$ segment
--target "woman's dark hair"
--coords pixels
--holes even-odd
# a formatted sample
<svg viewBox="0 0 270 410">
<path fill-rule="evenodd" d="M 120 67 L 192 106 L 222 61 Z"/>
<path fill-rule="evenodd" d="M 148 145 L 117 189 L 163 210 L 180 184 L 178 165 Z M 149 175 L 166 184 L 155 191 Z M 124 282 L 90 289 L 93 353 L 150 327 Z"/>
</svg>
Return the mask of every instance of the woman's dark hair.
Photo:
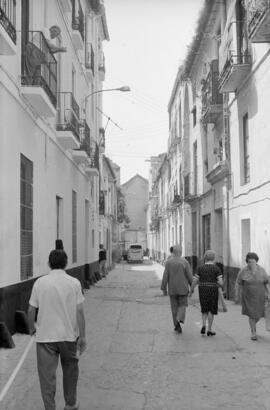
<svg viewBox="0 0 270 410">
<path fill-rule="evenodd" d="M 249 260 L 252 259 L 254 259 L 257 263 L 259 260 L 259 259 L 258 255 L 254 252 L 249 252 L 248 254 L 247 252 L 246 258 L 246 262 L 247 264 Z"/>
<path fill-rule="evenodd" d="M 57 250 L 52 250 L 49 255 L 49 259 L 48 263 L 50 268 L 53 269 L 65 269 L 67 265 L 68 259 L 67 255 L 65 251 L 60 249 L 55 249 Z"/>
<path fill-rule="evenodd" d="M 170 248 L 170 253 L 173 253 L 174 247 L 172 245 Z"/>
</svg>

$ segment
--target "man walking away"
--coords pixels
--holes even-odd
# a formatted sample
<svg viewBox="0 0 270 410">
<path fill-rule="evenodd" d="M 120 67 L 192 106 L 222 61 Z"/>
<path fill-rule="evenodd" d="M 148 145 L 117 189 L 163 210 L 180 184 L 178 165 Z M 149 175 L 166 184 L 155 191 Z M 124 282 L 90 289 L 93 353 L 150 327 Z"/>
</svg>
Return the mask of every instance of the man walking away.
<svg viewBox="0 0 270 410">
<path fill-rule="evenodd" d="M 37 364 L 41 390 L 45 410 L 55 410 L 56 376 L 56 372 L 59 356 L 60 357 L 63 374 L 63 387 L 65 403 L 65 410 L 76 410 L 80 408 L 77 402 L 77 384 L 79 372 L 78 365 L 78 353 L 81 354 L 86 349 L 85 330 L 85 321 L 83 307 L 84 298 L 82 292 L 80 282 L 66 273 L 64 269 L 66 268 L 68 259 L 66 252 L 62 249 L 52 250 L 49 256 L 49 266 L 51 270 L 48 274 L 43 276 L 36 280 L 33 287 L 29 303 L 28 315 L 31 335 L 36 333 Z M 37 309 L 38 309 L 37 324 L 35 330 L 34 323 Z"/>
<path fill-rule="evenodd" d="M 99 248 L 100 246 L 99 257 L 100 273 L 103 278 L 105 278 L 106 277 L 108 272 L 106 266 L 106 261 L 107 259 L 106 254 L 106 250 L 105 250 L 103 245 L 101 244 L 100 243 Z"/>
<path fill-rule="evenodd" d="M 188 306 L 188 301 L 189 287 L 192 283 L 193 277 L 190 265 L 186 259 L 181 256 L 181 250 L 180 246 L 176 245 L 173 249 L 173 256 L 167 259 L 161 285 L 161 289 L 164 295 L 169 294 L 170 298 L 172 317 L 175 331 L 182 333 L 181 323 L 183 324 L 185 320 L 186 307 Z"/>
</svg>

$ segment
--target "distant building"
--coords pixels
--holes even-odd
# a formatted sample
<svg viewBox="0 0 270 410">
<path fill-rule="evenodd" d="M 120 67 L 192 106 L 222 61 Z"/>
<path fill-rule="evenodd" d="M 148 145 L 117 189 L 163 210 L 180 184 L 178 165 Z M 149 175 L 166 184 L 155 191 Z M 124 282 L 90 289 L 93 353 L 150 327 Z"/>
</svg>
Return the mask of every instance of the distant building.
<svg viewBox="0 0 270 410">
<path fill-rule="evenodd" d="M 114 171 L 116 170 L 120 171 L 119 167 L 111 162 L 109 158 L 103 155 L 102 163 L 100 171 L 100 197 L 99 212 L 100 216 L 99 237 L 99 242 L 104 245 L 104 246 L 107 251 L 107 261 L 109 268 L 112 264 L 112 255 L 118 245 L 119 239 L 119 224 L 117 220 L 117 179 Z"/>
<path fill-rule="evenodd" d="M 130 243 L 141 243 L 144 249 L 148 248 L 147 247 L 147 220 L 146 216 L 148 201 L 148 181 L 144 178 L 138 174 L 137 174 L 125 183 L 121 185 L 121 189 L 123 194 L 125 198 L 126 206 L 126 212 L 130 220 L 129 227 L 125 229 L 122 233 L 122 248 L 127 249 Z"/>
</svg>

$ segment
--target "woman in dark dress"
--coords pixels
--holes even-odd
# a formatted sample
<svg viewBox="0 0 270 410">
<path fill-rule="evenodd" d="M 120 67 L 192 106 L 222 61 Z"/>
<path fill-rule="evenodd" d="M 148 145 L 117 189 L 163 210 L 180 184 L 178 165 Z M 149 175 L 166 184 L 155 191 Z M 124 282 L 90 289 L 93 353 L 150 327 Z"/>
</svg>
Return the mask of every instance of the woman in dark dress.
<svg viewBox="0 0 270 410">
<path fill-rule="evenodd" d="M 192 294 L 196 285 L 199 284 L 199 298 L 201 307 L 202 319 L 202 323 L 201 334 L 205 335 L 206 331 L 206 322 L 208 322 L 208 327 L 207 336 L 214 336 L 216 333 L 212 331 L 212 326 L 214 318 L 218 311 L 218 287 L 222 287 L 223 283 L 222 278 L 222 274 L 219 268 L 214 264 L 215 260 L 215 253 L 211 250 L 206 250 L 204 257 L 204 264 L 198 268 L 198 271 L 194 278 L 191 288 L 190 295 Z"/>
</svg>

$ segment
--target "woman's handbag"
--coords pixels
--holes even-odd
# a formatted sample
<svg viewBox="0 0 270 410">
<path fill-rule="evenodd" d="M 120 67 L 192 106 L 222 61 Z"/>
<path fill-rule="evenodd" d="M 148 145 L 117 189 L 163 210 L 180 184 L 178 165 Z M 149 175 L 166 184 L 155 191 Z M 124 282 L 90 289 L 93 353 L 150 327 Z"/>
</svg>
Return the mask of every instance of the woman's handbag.
<svg viewBox="0 0 270 410">
<path fill-rule="evenodd" d="M 218 311 L 221 312 L 227 312 L 227 308 L 223 294 L 222 289 L 220 288 L 218 288 Z"/>
<path fill-rule="evenodd" d="M 270 331 L 270 302 L 268 299 L 265 304 L 265 327 L 267 331 Z"/>
</svg>

